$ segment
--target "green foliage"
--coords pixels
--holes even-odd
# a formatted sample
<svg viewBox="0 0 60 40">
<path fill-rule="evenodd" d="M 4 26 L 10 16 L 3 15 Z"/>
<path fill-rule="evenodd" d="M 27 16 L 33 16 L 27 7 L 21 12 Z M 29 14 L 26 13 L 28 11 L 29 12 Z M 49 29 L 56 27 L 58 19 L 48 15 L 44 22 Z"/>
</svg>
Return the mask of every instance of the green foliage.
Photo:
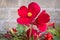
<svg viewBox="0 0 60 40">
<path fill-rule="evenodd" d="M 31 40 L 34 40 L 34 37 L 32 35 Z"/>
<path fill-rule="evenodd" d="M 3 35 L 3 34 L 0 33 L 0 40 L 7 40 Z"/>
<path fill-rule="evenodd" d="M 0 40 L 9 40 L 5 38 L 4 38 L 0 38 Z"/>
<path fill-rule="evenodd" d="M 55 32 L 57 37 L 60 37 L 60 28 L 56 28 Z"/>
<path fill-rule="evenodd" d="M 55 29 L 52 28 L 47 30 L 47 31 L 52 33 L 53 35 L 53 39 L 56 40 L 60 40 L 60 27 L 56 27 Z"/>
<path fill-rule="evenodd" d="M 20 25 L 21 24 L 18 24 L 16 29 L 17 29 L 18 34 L 22 34 L 26 31 L 24 31 L 24 26 Z"/>
<path fill-rule="evenodd" d="M 28 40 L 28 36 L 27 38 L 26 33 L 27 26 L 25 26 L 18 24 L 16 30 L 17 28 L 17 37 L 13 37 L 15 38 L 12 40 Z"/>
<path fill-rule="evenodd" d="M 2 35 L 4 34 L 0 34 L 0 40 L 28 40 L 28 38 L 26 34 L 26 32 L 28 28 L 28 27 L 24 25 L 25 26 L 18 24 L 16 29 L 17 31 L 17 33 L 16 34 L 12 34 L 10 31 L 7 33 L 11 34 L 12 37 L 10 38 L 6 38 Z M 53 40 L 60 40 L 60 28 L 58 27 L 54 28 L 49 28 L 46 33 L 48 33 L 49 32 L 53 34 Z M 43 40 L 45 39 L 45 37 L 43 33 L 42 35 L 38 40 L 42 39 Z M 31 40 L 34 40 L 34 37 L 32 35 Z"/>
<path fill-rule="evenodd" d="M 51 32 L 54 36 L 56 34 L 55 29 L 51 28 L 53 29 L 48 29 L 47 32 Z"/>
<path fill-rule="evenodd" d="M 54 36 L 53 39 L 56 40 L 60 40 L 60 37 Z"/>
</svg>

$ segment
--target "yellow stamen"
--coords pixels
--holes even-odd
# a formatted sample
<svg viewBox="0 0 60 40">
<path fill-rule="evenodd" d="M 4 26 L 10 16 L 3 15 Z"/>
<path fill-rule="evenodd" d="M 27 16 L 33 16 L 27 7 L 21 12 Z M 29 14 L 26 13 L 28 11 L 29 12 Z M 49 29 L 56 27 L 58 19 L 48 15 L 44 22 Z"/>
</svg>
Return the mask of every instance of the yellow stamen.
<svg viewBox="0 0 60 40">
<path fill-rule="evenodd" d="M 32 15 L 32 13 L 30 11 L 28 14 L 28 17 L 31 17 Z"/>
</svg>

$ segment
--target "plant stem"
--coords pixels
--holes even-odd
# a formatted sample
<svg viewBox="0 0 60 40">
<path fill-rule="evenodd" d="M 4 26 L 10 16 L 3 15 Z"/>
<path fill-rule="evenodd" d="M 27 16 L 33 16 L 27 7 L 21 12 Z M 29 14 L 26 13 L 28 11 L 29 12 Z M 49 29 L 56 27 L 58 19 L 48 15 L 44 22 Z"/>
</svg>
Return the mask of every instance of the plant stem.
<svg viewBox="0 0 60 40">
<path fill-rule="evenodd" d="M 39 35 L 37 35 L 37 40 L 41 40 L 39 38 Z"/>
<path fill-rule="evenodd" d="M 33 25 L 31 23 L 30 28 L 29 40 L 31 40 L 31 39 L 32 27 Z"/>
</svg>

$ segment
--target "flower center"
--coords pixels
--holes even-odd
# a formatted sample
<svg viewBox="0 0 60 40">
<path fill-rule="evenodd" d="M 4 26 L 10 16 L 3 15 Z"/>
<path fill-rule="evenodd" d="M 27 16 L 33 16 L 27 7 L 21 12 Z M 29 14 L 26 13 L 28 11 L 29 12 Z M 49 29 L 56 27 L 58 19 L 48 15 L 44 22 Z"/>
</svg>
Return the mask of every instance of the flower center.
<svg viewBox="0 0 60 40">
<path fill-rule="evenodd" d="M 27 15 L 29 16 L 27 17 L 31 17 L 32 15 L 32 13 L 30 11 Z"/>
</svg>

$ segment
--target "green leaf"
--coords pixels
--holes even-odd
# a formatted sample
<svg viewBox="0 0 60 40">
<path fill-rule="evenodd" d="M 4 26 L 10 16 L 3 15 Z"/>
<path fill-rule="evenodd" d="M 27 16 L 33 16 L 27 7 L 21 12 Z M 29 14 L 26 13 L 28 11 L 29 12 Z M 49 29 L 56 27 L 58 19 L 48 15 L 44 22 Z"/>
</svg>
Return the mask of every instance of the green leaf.
<svg viewBox="0 0 60 40">
<path fill-rule="evenodd" d="M 60 40 L 60 37 L 54 36 L 54 38 L 52 39 L 56 40 Z"/>
<path fill-rule="evenodd" d="M 22 25 L 18 24 L 17 27 L 18 34 L 23 34 L 24 32 L 24 27 Z"/>
<path fill-rule="evenodd" d="M 9 40 L 5 38 L 4 38 L 0 38 L 0 40 Z"/>
<path fill-rule="evenodd" d="M 51 34 L 55 34 L 55 29 L 48 29 L 47 31 L 53 33 Z"/>
<path fill-rule="evenodd" d="M 56 34 L 59 38 L 60 36 L 60 28 L 56 28 L 55 32 L 56 30 Z"/>
<path fill-rule="evenodd" d="M 16 37 L 15 36 L 13 40 L 20 40 Z"/>
<path fill-rule="evenodd" d="M 28 26 L 26 26 L 24 28 L 26 33 L 27 29 L 28 31 Z"/>
</svg>

